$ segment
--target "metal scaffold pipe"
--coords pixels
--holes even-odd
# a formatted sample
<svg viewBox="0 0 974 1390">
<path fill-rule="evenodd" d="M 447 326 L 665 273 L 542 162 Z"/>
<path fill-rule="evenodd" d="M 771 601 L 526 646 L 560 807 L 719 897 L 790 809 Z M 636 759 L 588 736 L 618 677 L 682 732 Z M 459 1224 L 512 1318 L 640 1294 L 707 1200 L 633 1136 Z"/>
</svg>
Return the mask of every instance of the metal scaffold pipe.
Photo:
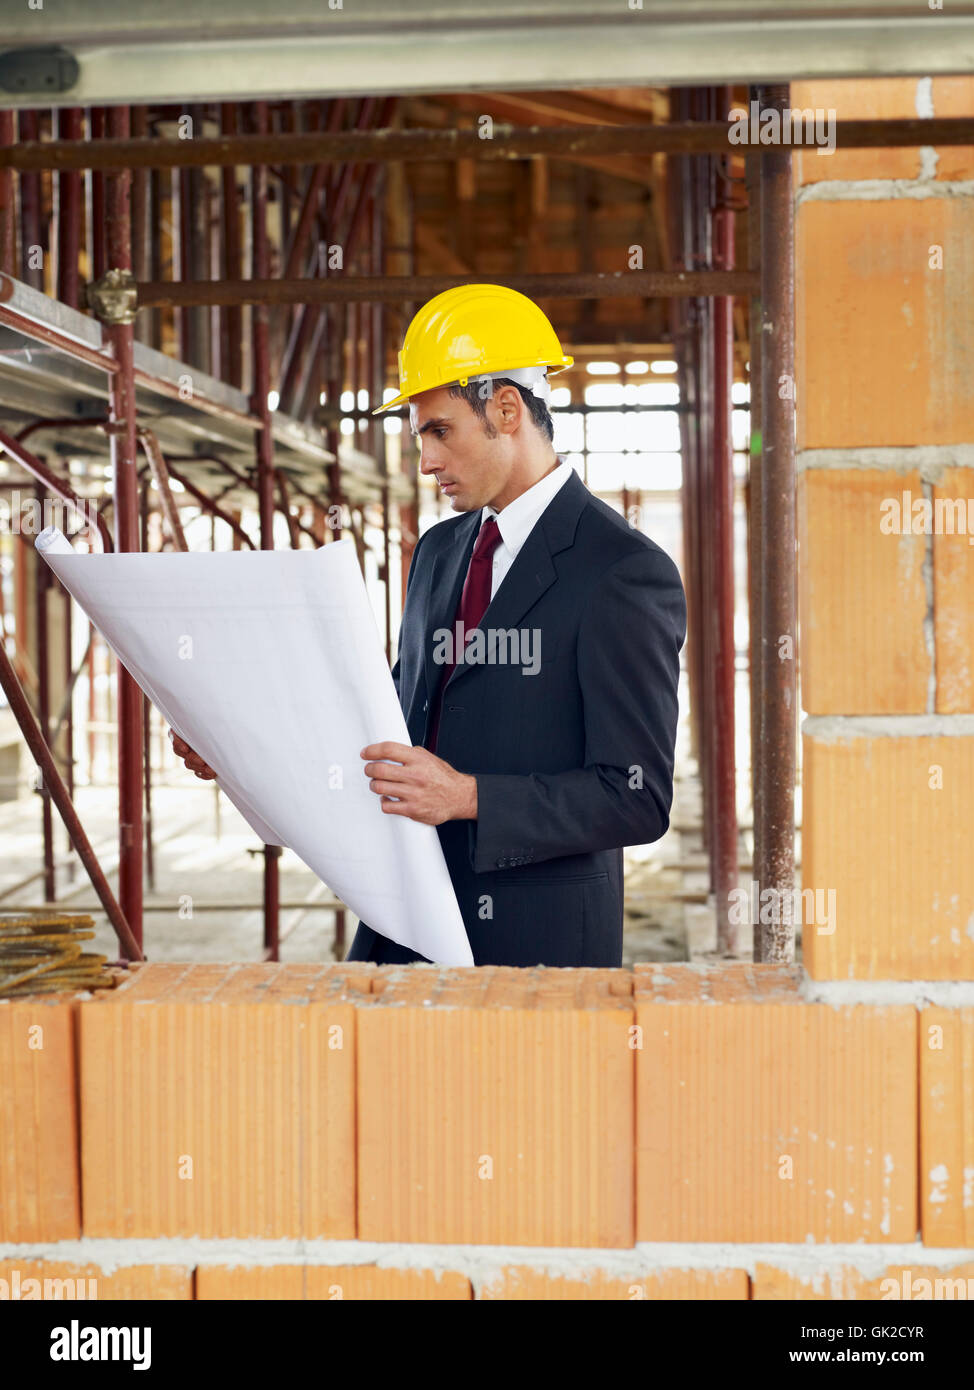
<svg viewBox="0 0 974 1390">
<path fill-rule="evenodd" d="M 188 139 L 110 138 L 93 144 L 73 141 L 28 141 L 0 151 L 0 167 L 25 171 L 77 169 L 120 170 L 128 169 L 245 166 L 318 163 L 428 161 L 470 158 L 484 161 L 515 160 L 538 155 L 565 158 L 606 155 L 753 153 L 771 159 L 782 145 L 762 144 L 758 137 L 745 144 L 732 141 L 735 125 L 724 120 L 678 124 L 605 125 L 520 128 L 496 121 L 488 140 L 477 129 L 275 132 Z M 834 126 L 835 148 L 891 148 L 974 144 L 974 119 L 966 117 L 837 121 Z"/>
</svg>

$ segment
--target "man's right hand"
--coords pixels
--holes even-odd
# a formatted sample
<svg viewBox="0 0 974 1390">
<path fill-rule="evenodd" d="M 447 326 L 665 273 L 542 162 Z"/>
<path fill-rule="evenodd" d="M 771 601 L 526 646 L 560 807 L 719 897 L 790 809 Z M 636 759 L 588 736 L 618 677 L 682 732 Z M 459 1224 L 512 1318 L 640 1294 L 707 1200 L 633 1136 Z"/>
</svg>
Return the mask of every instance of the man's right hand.
<svg viewBox="0 0 974 1390">
<path fill-rule="evenodd" d="M 198 777 L 204 780 L 214 780 L 217 775 L 213 769 L 199 757 L 197 753 L 170 728 L 169 733 L 173 747 L 177 755 L 182 758 L 186 766 Z"/>
</svg>

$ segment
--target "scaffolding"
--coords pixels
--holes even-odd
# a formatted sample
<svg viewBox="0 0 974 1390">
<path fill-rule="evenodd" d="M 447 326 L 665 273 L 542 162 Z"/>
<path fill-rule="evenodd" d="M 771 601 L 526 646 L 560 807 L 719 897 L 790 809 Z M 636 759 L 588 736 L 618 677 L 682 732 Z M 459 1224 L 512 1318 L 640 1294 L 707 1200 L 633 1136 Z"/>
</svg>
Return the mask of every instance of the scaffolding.
<svg viewBox="0 0 974 1390">
<path fill-rule="evenodd" d="M 789 893 L 794 882 L 795 662 L 777 658 L 780 634 L 795 635 L 794 398 L 777 388 L 794 373 L 791 152 L 778 146 L 749 145 L 732 178 L 727 116 L 732 89 L 700 86 L 670 92 L 670 123 L 495 128 L 490 141 L 467 129 L 406 129 L 397 98 L 8 110 L 0 112 L 0 446 L 42 500 L 54 497 L 78 515 L 78 537 L 101 549 L 186 548 L 180 496 L 211 519 L 210 544 L 225 526 L 232 547 L 274 548 L 277 518 L 291 546 L 326 544 L 349 528 L 364 566 L 369 515 L 382 526 L 376 571 L 384 592 L 384 638 L 391 655 L 393 595 L 401 596 L 420 522 L 419 479 L 405 434 L 392 467 L 385 428 L 363 408 L 381 399 L 404 319 L 427 297 L 457 284 L 497 279 L 540 299 L 666 301 L 679 390 L 685 578 L 691 627 L 687 654 L 694 746 L 702 772 L 707 847 L 721 954 L 739 947 L 727 908 L 738 870 L 734 712 L 732 391 L 735 359 L 734 299 L 748 303 L 752 445 L 747 489 L 755 879 Z M 585 160 L 648 157 L 665 160 L 665 264 L 654 270 L 417 275 L 415 211 L 393 179 L 404 162 L 448 161 L 456 166 L 537 158 Z M 123 958 L 142 955 L 143 879 L 152 873 L 151 769 L 146 700 L 123 668 L 116 671 L 120 892 L 115 900 L 74 810 L 70 695 L 81 669 L 69 670 L 66 702 L 51 710 L 45 566 L 36 573 L 37 670 L 28 653 L 27 535 L 14 540 L 16 589 L 12 652 L 0 655 L 3 688 L 42 776 L 45 899 L 56 899 L 52 807 L 58 811 L 118 936 Z M 841 122 L 836 143 L 856 147 L 971 143 L 969 120 Z M 279 849 L 264 846 L 264 957 L 279 958 Z M 755 937 L 755 959 L 780 962 L 794 955 L 793 927 L 783 923 Z M 788 87 L 749 90 L 764 108 L 787 109 Z M 745 264 L 735 262 L 737 214 L 748 228 Z M 91 632 L 83 663 L 92 674 L 98 637 Z M 345 948 L 344 915 L 337 907 L 336 954 Z M 67 652 L 71 653 L 70 600 L 64 593 Z M 246 507 L 256 510 L 256 531 L 242 524 Z M 25 485 L 5 476 L 0 496 Z"/>
</svg>

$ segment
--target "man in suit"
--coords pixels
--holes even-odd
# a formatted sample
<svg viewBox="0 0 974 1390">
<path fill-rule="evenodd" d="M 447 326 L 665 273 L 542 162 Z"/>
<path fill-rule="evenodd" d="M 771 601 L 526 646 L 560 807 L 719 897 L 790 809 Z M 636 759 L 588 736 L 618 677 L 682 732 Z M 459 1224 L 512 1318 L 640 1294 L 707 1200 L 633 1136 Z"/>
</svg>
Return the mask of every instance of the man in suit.
<svg viewBox="0 0 974 1390">
<path fill-rule="evenodd" d="M 435 297 L 412 321 L 400 357 L 400 394 L 380 409 L 409 402 L 410 425 L 421 446 L 421 472 L 434 478 L 457 515 L 432 526 L 418 541 L 412 557 L 393 676 L 413 746 L 386 741 L 363 749 L 364 772 L 384 811 L 436 826 L 477 965 L 619 966 L 622 958 L 623 846 L 655 842 L 668 828 L 678 707 L 679 654 L 686 634 L 686 600 L 677 567 L 662 549 L 589 492 L 574 469 L 554 454 L 547 373 L 570 364 L 544 314 L 525 297 L 498 286 L 466 286 Z M 347 958 L 384 964 L 424 960 L 361 923 Z"/>
</svg>

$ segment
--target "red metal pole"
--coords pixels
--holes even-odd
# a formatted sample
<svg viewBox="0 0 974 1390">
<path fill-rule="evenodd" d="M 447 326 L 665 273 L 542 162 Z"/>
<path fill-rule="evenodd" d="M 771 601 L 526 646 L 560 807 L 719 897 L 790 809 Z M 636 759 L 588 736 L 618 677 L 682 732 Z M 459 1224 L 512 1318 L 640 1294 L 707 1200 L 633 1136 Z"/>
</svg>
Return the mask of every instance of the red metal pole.
<svg viewBox="0 0 974 1390">
<path fill-rule="evenodd" d="M 121 946 L 130 960 L 143 959 L 140 947 L 112 893 L 70 799 L 51 752 L 35 719 L 8 657 L 3 642 L 0 642 L 0 685 L 6 695 L 9 706 L 23 734 L 32 757 L 40 769 L 44 786 L 48 788 L 95 890 L 118 937 Z"/>
<path fill-rule="evenodd" d="M 702 430 L 700 328 L 700 299 L 687 300 L 683 314 L 684 336 L 684 380 L 688 413 L 681 416 L 681 423 L 685 422 L 687 482 L 685 504 L 688 510 L 688 662 L 695 747 L 702 793 L 702 832 L 705 848 L 709 842 L 709 818 L 707 792 L 709 744 L 706 711 L 705 643 L 706 605 L 703 566 L 704 537 L 703 528 Z M 691 271 L 697 263 L 698 226 L 696 213 L 697 199 L 693 161 L 681 156 L 681 215 L 684 270 Z M 677 92 L 678 108 L 688 120 L 692 112 L 693 92 L 687 88 Z"/>
<path fill-rule="evenodd" d="M 262 549 L 273 549 L 274 493 L 273 440 L 271 429 L 271 413 L 268 402 L 270 382 L 269 333 L 269 309 L 265 306 L 253 306 L 253 355 L 254 359 L 252 413 L 260 422 L 257 438 L 258 503 Z M 269 246 L 267 231 L 267 167 L 257 165 L 252 170 L 252 246 L 254 278 L 265 278 L 268 272 Z M 267 102 L 257 102 L 254 106 L 258 134 L 267 130 L 268 117 Z"/>
<path fill-rule="evenodd" d="M 137 280 L 141 280 L 143 275 L 149 273 L 151 261 L 150 256 L 151 237 L 148 224 L 150 175 L 148 169 L 132 170 L 131 215 L 133 271 Z M 148 133 L 148 115 L 145 107 L 132 107 L 131 112 L 131 126 L 133 136 L 145 137 Z M 136 323 L 136 333 L 142 339 L 148 341 L 149 323 L 147 316 L 143 315 Z"/>
<path fill-rule="evenodd" d="M 757 866 L 763 841 L 762 818 L 765 802 L 761 786 L 764 759 L 761 743 L 762 651 L 760 624 L 763 526 L 761 521 L 762 427 L 761 370 L 763 328 L 760 294 L 751 296 L 749 304 L 749 465 L 746 491 L 747 513 L 749 646 L 749 687 L 753 864 Z M 746 158 L 748 207 L 747 218 L 748 263 L 750 269 L 758 269 L 761 260 L 760 239 L 760 160 L 750 155 Z M 748 88 L 748 101 L 757 97 L 757 88 Z"/>
<path fill-rule="evenodd" d="M 325 379 L 327 354 L 325 347 L 325 339 L 327 328 L 325 315 L 320 315 L 316 324 L 311 341 L 304 355 L 308 365 L 306 370 L 304 387 L 299 407 L 292 406 L 292 413 L 301 421 L 312 419 L 318 406 L 323 383 Z"/>
<path fill-rule="evenodd" d="M 210 255 L 210 184 L 204 168 L 190 169 L 190 274 L 186 277 L 195 281 L 206 281 L 212 278 Z M 212 359 L 210 335 L 212 314 L 208 307 L 202 306 L 195 310 L 194 340 L 197 354 L 194 364 L 207 373 L 212 373 Z M 197 104 L 192 109 L 195 134 L 202 135 L 205 128 L 206 107 Z"/>
<path fill-rule="evenodd" d="M 686 153 L 693 156 L 726 153 L 734 130 L 728 122 L 694 122 L 683 126 L 644 121 L 628 125 L 499 127 L 488 141 L 476 128 L 400 129 L 386 133 L 347 131 L 335 135 L 315 130 L 298 134 L 249 135 L 233 139 L 210 137 L 185 140 L 179 137 L 107 143 L 96 151 L 73 142 L 32 142 L 1 156 L 0 161 L 20 171 L 64 168 L 133 169 L 140 166 L 168 168 L 271 165 L 290 166 L 331 162 L 447 162 L 463 158 L 489 162 L 525 159 L 534 156 L 576 161 L 596 157 Z M 839 121 L 834 132 L 839 150 L 963 146 L 972 144 L 974 125 L 970 116 Z M 774 153 L 775 145 L 754 145 L 761 158 Z"/>
<path fill-rule="evenodd" d="M 194 278 L 192 268 L 192 204 L 191 171 L 187 166 L 179 169 L 174 180 L 174 189 L 178 187 L 178 218 L 175 222 L 174 230 L 178 244 L 178 257 L 174 258 L 178 267 L 178 280 L 189 281 Z M 197 366 L 197 344 L 195 330 L 198 319 L 198 308 L 186 306 L 179 310 L 179 350 L 182 361 Z"/>
<path fill-rule="evenodd" d="M 119 881 L 120 906 L 140 947 L 142 939 L 143 869 L 143 799 L 142 762 L 143 694 L 136 683 L 119 662 L 117 667 L 119 812 L 120 848 Z M 119 552 L 139 551 L 140 542 L 138 496 L 137 434 L 134 364 L 134 332 L 132 322 L 105 326 L 105 332 L 120 369 L 110 379 L 110 402 L 112 419 L 117 428 L 111 433 L 111 453 L 114 475 L 114 510 L 116 547 Z M 131 171 L 106 175 L 106 250 L 111 269 L 132 269 L 131 200 Z M 128 107 L 112 107 L 107 118 L 111 138 L 127 139 L 130 127 Z"/>
<path fill-rule="evenodd" d="M 92 255 L 92 279 L 98 280 L 104 275 L 107 265 L 106 228 L 106 175 L 97 169 L 91 173 L 91 197 L 90 201 L 92 233 L 91 239 Z M 89 110 L 90 138 L 92 142 L 102 139 L 106 136 L 106 108 L 95 106 Z"/>
<path fill-rule="evenodd" d="M 21 229 L 21 278 L 27 284 L 40 291 L 44 291 L 43 252 L 41 225 L 41 173 L 32 171 L 20 173 Z M 19 114 L 19 139 L 20 143 L 39 140 L 40 128 L 40 113 L 35 110 L 21 110 Z"/>
<path fill-rule="evenodd" d="M 301 400 L 301 380 L 310 356 L 313 362 L 312 345 L 320 315 L 320 305 L 307 303 L 302 306 L 288 339 L 283 356 L 281 372 L 281 409 L 290 410 Z M 354 182 L 355 164 L 349 162 L 329 187 L 326 208 L 326 245 L 338 241 L 345 204 Z M 354 129 L 365 132 L 371 124 L 377 103 L 375 98 L 364 99 Z M 395 98 L 388 98 L 379 113 L 379 127 L 384 126 L 391 116 L 395 103 Z M 351 235 L 344 237 L 343 248 L 345 266 L 349 267 L 354 251 Z M 315 278 L 328 272 L 316 263 L 312 269 Z"/>
<path fill-rule="evenodd" d="M 177 472 L 171 465 L 171 459 L 167 465 L 169 477 L 180 483 L 187 493 L 197 501 L 207 514 L 224 521 L 242 543 L 253 549 L 257 548 L 235 517 L 220 507 L 216 501 L 205 494 L 184 475 Z"/>
<path fill-rule="evenodd" d="M 732 416 L 733 354 L 733 298 L 720 296 L 713 301 L 714 345 L 714 485 L 712 509 L 714 522 L 715 620 L 715 811 L 715 893 L 718 953 L 735 955 L 739 949 L 738 930 L 730 912 L 734 901 L 729 895 L 738 888 L 735 738 L 734 541 L 734 493 Z M 713 261 L 715 270 L 734 268 L 734 212 L 729 199 L 729 185 L 725 179 L 719 187 L 713 221 Z M 733 102 L 729 88 L 721 91 L 725 114 Z"/>
<path fill-rule="evenodd" d="M 382 576 L 384 590 L 384 628 L 387 660 L 392 660 L 391 567 L 390 511 L 391 506 L 388 482 L 388 465 L 384 420 L 370 417 L 371 431 L 370 446 L 383 478 L 382 507 L 383 543 Z M 370 310 L 368 386 L 371 410 L 381 404 L 385 382 L 385 338 L 386 316 L 384 306 L 376 303 Z M 383 198 L 377 195 L 373 200 L 371 245 L 372 253 L 371 274 L 383 275 L 385 270 Z M 385 180 L 383 176 L 381 191 L 385 193 Z"/>
<path fill-rule="evenodd" d="M 152 478 L 159 493 L 162 514 L 165 518 L 176 550 L 182 552 L 187 552 L 188 548 L 176 504 L 171 491 L 167 465 L 156 435 L 150 430 L 142 428 L 138 431 L 149 465 Z M 143 549 L 147 548 L 144 525 Z"/>
<path fill-rule="evenodd" d="M 715 795 L 716 719 L 714 650 L 715 632 L 714 519 L 712 506 L 714 487 L 713 447 L 713 324 L 711 299 L 700 299 L 697 304 L 698 315 L 697 348 L 698 377 L 699 517 L 701 546 L 702 596 L 701 617 L 702 621 L 704 758 L 702 762 L 706 842 L 710 866 L 710 891 L 714 892 L 716 879 L 716 799 Z M 694 160 L 695 268 L 706 269 L 711 258 L 711 174 L 709 158 Z M 707 90 L 698 88 L 693 94 L 696 118 L 701 121 L 707 120 Z"/>
<path fill-rule="evenodd" d="M 161 278 L 163 265 L 162 234 L 162 217 L 164 178 L 163 170 L 153 169 L 149 171 L 149 234 L 148 251 L 152 278 Z M 152 307 L 145 314 L 145 340 L 158 351 L 162 349 L 162 328 L 164 316 L 161 310 Z"/>
<path fill-rule="evenodd" d="M 96 691 L 95 682 L 96 650 L 98 643 L 98 633 L 89 621 L 88 625 L 89 635 L 87 667 L 88 692 L 87 708 L 87 769 L 89 785 L 93 783 L 96 747 L 95 736 L 92 728 L 96 715 Z"/>
<path fill-rule="evenodd" d="M 0 273 L 13 277 L 16 273 L 16 246 L 17 242 L 16 207 L 13 171 L 9 168 L 0 168 Z M 16 120 L 14 110 L 0 110 L 0 147 L 13 146 L 16 142 Z"/>
<path fill-rule="evenodd" d="M 105 551 L 111 551 L 113 547 L 111 534 L 103 517 L 95 511 L 93 503 L 87 503 L 76 495 L 71 488 L 52 473 L 45 463 L 27 449 L 19 439 L 0 429 L 0 444 L 6 455 L 17 462 L 41 482 L 50 493 L 59 497 L 73 507 L 92 530 L 97 528 Z"/>
<path fill-rule="evenodd" d="M 73 672 L 73 611 L 71 594 L 62 588 L 64 603 L 64 657 L 66 680 L 68 685 L 66 705 L 64 712 L 64 728 L 66 763 L 66 785 L 69 798 L 73 801 L 75 788 L 74 775 L 74 733 L 73 700 L 74 688 L 77 672 Z M 74 880 L 76 865 L 72 858 L 67 864 L 67 876 L 70 882 Z"/>
<path fill-rule="evenodd" d="M 51 571 L 46 562 L 35 556 L 35 596 L 39 724 L 46 744 L 50 742 L 48 618 L 47 605 Z M 54 902 L 56 897 L 52 812 L 49 787 L 42 781 L 41 787 L 44 877 L 45 902 Z M 42 513 L 45 494 L 43 488 L 39 487 L 35 490 L 37 501 Z"/>
<path fill-rule="evenodd" d="M 252 414 L 261 421 L 257 436 L 257 485 L 261 550 L 274 549 L 274 461 L 271 416 L 268 401 L 270 384 L 269 331 L 269 311 L 266 306 L 254 306 L 252 311 L 253 357 L 253 383 Z M 252 273 L 255 278 L 267 277 L 269 264 L 269 248 L 266 222 L 268 179 L 266 166 L 256 164 L 252 170 Z M 264 845 L 264 951 L 266 959 L 279 960 L 279 847 Z M 268 108 L 266 102 L 256 102 L 254 109 L 256 132 L 263 135 L 268 129 Z"/>
<path fill-rule="evenodd" d="M 792 392 L 780 388 L 794 381 L 794 217 L 791 158 L 786 149 L 775 149 L 762 160 L 761 175 L 762 422 L 761 519 L 763 525 L 761 587 L 761 747 L 763 762 L 760 785 L 764 805 L 761 842 L 753 873 L 761 889 L 789 895 L 794 891 L 794 790 L 796 759 L 796 668 L 797 664 L 795 518 L 795 404 Z M 762 961 L 785 962 L 795 959 L 795 924 L 785 921 L 760 927 L 754 957 Z M 791 105 L 788 83 L 766 86 L 762 94 L 762 107 L 782 111 Z M 782 653 L 780 643 L 787 637 L 793 650 Z"/>
<path fill-rule="evenodd" d="M 291 548 L 296 549 L 300 548 L 300 537 L 302 526 L 299 517 L 292 513 L 290 505 L 289 491 L 285 473 L 279 468 L 276 472 L 276 480 L 280 498 L 280 506 L 287 523 Z"/>
<path fill-rule="evenodd" d="M 326 399 L 329 410 L 329 421 L 326 433 L 326 448 L 334 455 L 334 459 L 327 467 L 329 506 L 329 521 L 332 539 L 341 539 L 344 501 L 342 491 L 340 456 L 341 434 L 339 410 L 344 382 L 343 343 L 347 306 L 338 306 L 328 311 L 328 328 L 326 344 L 328 367 Z"/>
<path fill-rule="evenodd" d="M 240 196 L 237 183 L 237 169 L 228 165 L 221 171 L 222 189 L 223 249 L 223 279 L 232 280 L 242 275 L 240 231 Z M 242 346 L 243 342 L 243 312 L 241 306 L 229 306 L 221 311 L 221 367 L 226 381 L 239 389 L 243 384 Z M 221 130 L 226 135 L 234 135 L 237 131 L 237 107 L 229 102 L 221 106 Z"/>
<path fill-rule="evenodd" d="M 79 287 L 79 252 L 82 227 L 81 174 L 75 171 L 62 171 L 57 175 L 58 193 L 58 282 L 57 298 L 74 308 L 80 308 Z M 80 140 L 83 135 L 83 111 L 79 108 L 61 108 L 57 114 L 59 138 Z"/>
<path fill-rule="evenodd" d="M 692 347 L 696 309 L 692 300 L 674 299 L 670 302 L 675 325 L 674 337 L 678 362 L 680 402 L 684 408 L 679 417 L 683 471 L 683 495 L 682 499 L 685 579 L 688 613 L 687 669 L 690 707 L 690 754 L 699 761 L 701 756 L 700 631 L 700 581 L 696 452 L 697 435 L 695 406 L 696 394 Z M 673 177 L 671 207 L 673 230 L 672 245 L 676 248 L 674 269 L 688 269 L 692 261 L 691 242 L 690 160 L 680 154 L 672 159 Z M 672 95 L 675 113 L 683 120 L 690 109 L 687 89 L 676 89 Z"/>
<path fill-rule="evenodd" d="M 150 890 L 155 888 L 151 779 L 151 704 L 147 696 L 143 696 L 143 766 L 144 788 L 145 842 L 144 846 L 146 877 Z M 146 477 L 139 489 L 140 499 L 141 547 L 144 553 L 149 551 L 149 492 L 150 478 Z"/>
<path fill-rule="evenodd" d="M 321 196 L 331 165 L 319 164 L 313 167 L 296 226 L 288 248 L 283 274 L 283 278 L 292 278 L 307 273 L 309 251 L 311 243 L 311 234 L 318 222 Z M 343 97 L 331 102 L 326 129 L 331 133 L 340 129 L 345 103 Z"/>
</svg>

